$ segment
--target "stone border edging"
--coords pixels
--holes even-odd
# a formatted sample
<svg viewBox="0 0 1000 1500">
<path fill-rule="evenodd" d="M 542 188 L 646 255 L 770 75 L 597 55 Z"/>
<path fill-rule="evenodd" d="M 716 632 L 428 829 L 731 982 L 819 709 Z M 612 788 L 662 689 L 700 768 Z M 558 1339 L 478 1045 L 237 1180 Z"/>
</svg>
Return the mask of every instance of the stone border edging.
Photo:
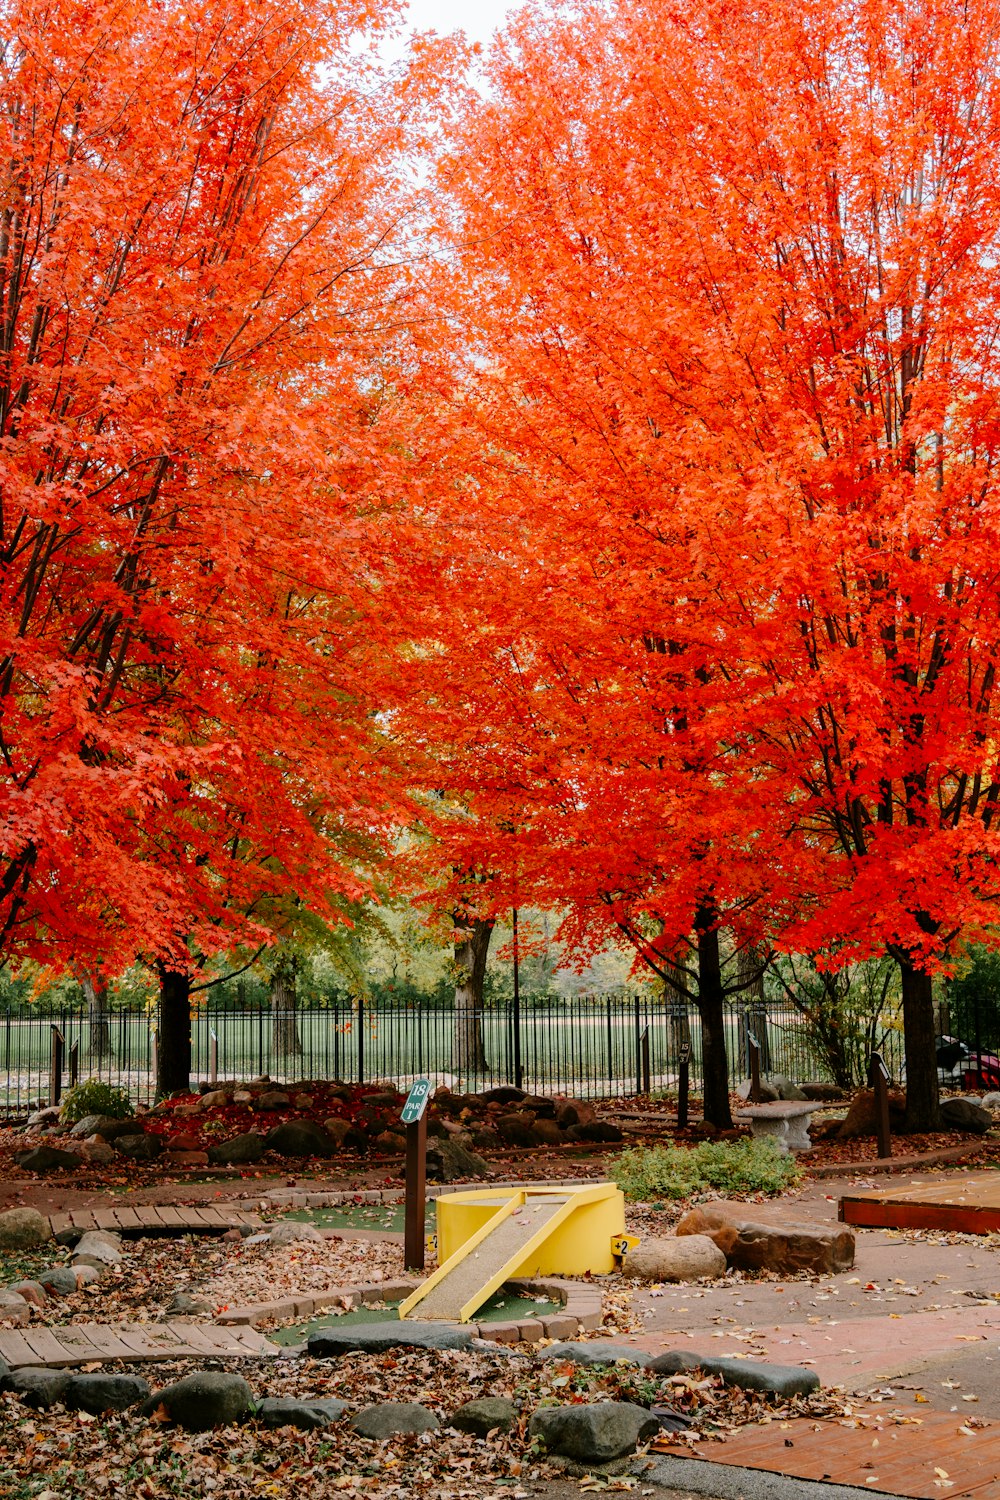
<svg viewBox="0 0 1000 1500">
<path fill-rule="evenodd" d="M 561 1313 L 517 1320 L 463 1324 L 474 1337 L 497 1343 L 537 1342 L 543 1339 L 572 1339 L 577 1333 L 594 1331 L 602 1325 L 603 1317 L 600 1290 L 577 1282 L 545 1278 L 522 1280 L 518 1278 L 507 1284 L 514 1291 L 524 1291 L 531 1295 L 544 1294 L 563 1305 Z M 303 1293 L 274 1301 L 228 1309 L 213 1320 L 220 1325 L 254 1326 L 263 1320 L 308 1317 L 346 1299 L 383 1302 L 408 1295 L 420 1283 L 397 1280 L 374 1284 L 345 1285 L 314 1293 Z"/>
</svg>

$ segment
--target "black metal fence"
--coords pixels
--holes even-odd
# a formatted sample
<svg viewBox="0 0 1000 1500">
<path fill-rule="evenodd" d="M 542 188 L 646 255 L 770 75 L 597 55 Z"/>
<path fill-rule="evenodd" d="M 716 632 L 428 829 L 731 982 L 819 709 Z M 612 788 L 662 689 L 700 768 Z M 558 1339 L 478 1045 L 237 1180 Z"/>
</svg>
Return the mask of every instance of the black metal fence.
<svg viewBox="0 0 1000 1500">
<path fill-rule="evenodd" d="M 664 1003 L 652 995 L 620 993 L 514 1007 L 512 1003 L 491 1007 L 473 1020 L 453 1007 L 402 1006 L 338 998 L 281 1012 L 264 1006 L 242 1009 L 198 1009 L 192 1017 L 192 1079 L 248 1079 L 264 1074 L 287 1083 L 320 1078 L 404 1083 L 419 1075 L 471 1092 L 518 1081 L 529 1091 L 568 1093 L 579 1097 L 612 1098 L 675 1088 L 680 1043 L 691 1043 L 691 1085 L 696 1092 L 701 1078 L 701 1027 L 695 1009 Z M 154 1093 L 157 1019 L 155 1011 L 111 1010 L 98 1019 L 83 1009 L 43 1012 L 27 1006 L 0 1014 L 0 1111 L 18 1114 L 49 1095 L 53 1041 L 59 1038 L 63 1085 L 69 1085 L 71 1070 L 82 1079 L 96 1077 L 126 1088 L 136 1102 L 150 1102 Z M 801 1012 L 769 1001 L 766 1007 L 727 1006 L 725 1024 L 731 1081 L 747 1076 L 747 1031 L 761 1043 L 763 1069 L 797 1080 L 830 1078 L 830 1071 Z M 901 1034 L 890 1026 L 881 1048 L 893 1076 L 899 1078 L 902 1059 Z"/>
</svg>

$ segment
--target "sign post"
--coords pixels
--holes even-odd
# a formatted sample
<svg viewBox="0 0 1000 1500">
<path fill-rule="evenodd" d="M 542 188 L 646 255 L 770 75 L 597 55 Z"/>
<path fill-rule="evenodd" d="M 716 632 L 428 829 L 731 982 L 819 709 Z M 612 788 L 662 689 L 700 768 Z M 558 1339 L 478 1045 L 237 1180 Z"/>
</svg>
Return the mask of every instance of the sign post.
<svg viewBox="0 0 1000 1500">
<path fill-rule="evenodd" d="M 880 1053 L 874 1052 L 871 1056 L 868 1075 L 874 1094 L 878 1156 L 884 1160 L 892 1156 L 887 1087 L 890 1075 L 889 1071 Z"/>
<path fill-rule="evenodd" d="M 761 1096 L 760 1065 L 760 1044 L 755 1034 L 748 1029 L 746 1033 L 746 1040 L 750 1077 L 749 1102 L 754 1103 L 760 1102 Z"/>
<path fill-rule="evenodd" d="M 425 1203 L 427 1126 L 426 1107 L 430 1093 L 429 1079 L 421 1078 L 414 1081 L 401 1112 L 401 1121 L 406 1127 L 404 1252 L 404 1267 L 423 1271 L 425 1263 Z"/>
<path fill-rule="evenodd" d="M 691 1052 L 691 1044 L 688 1040 L 680 1044 L 679 1053 L 678 1107 L 678 1129 L 686 1129 L 688 1122 L 689 1068 Z"/>
</svg>

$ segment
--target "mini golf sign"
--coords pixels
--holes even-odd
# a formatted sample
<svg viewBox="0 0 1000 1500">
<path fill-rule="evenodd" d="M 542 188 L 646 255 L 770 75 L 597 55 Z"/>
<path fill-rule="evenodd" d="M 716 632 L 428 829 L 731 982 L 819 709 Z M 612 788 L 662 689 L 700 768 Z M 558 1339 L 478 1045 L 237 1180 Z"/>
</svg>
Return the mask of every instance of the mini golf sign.
<svg viewBox="0 0 1000 1500">
<path fill-rule="evenodd" d="M 401 1121 L 408 1126 L 417 1123 L 423 1114 L 430 1094 L 430 1084 L 427 1078 L 416 1079 L 411 1088 L 401 1112 Z"/>
</svg>

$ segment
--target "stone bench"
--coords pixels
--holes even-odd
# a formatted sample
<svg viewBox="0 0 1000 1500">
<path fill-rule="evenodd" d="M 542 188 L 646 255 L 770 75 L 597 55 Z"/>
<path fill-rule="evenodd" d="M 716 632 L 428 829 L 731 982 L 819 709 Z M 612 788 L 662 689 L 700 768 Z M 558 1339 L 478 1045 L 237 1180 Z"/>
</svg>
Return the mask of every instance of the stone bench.
<svg viewBox="0 0 1000 1500">
<path fill-rule="evenodd" d="M 779 1101 L 743 1106 L 735 1116 L 737 1122 L 749 1121 L 753 1139 L 768 1137 L 774 1139 L 783 1152 L 811 1150 L 812 1143 L 808 1133 L 809 1124 L 812 1114 L 821 1107 L 817 1101 Z"/>
</svg>

